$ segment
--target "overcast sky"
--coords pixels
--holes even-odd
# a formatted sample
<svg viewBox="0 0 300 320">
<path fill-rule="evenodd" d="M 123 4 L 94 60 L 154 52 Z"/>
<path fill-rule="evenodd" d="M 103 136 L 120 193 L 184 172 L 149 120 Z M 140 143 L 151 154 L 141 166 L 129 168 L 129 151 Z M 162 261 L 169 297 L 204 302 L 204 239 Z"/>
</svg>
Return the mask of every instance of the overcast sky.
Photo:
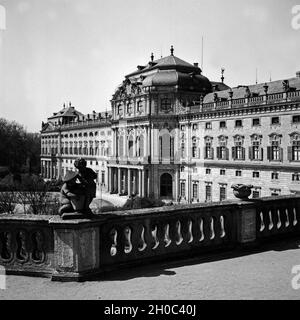
<svg viewBox="0 0 300 320">
<path fill-rule="evenodd" d="M 117 85 L 122 82 L 124 75 L 134 71 L 137 65 L 147 64 L 153 51 L 156 59 L 170 54 L 170 46 L 174 45 L 175 55 L 188 62 L 201 62 L 201 37 L 204 36 L 204 74 L 211 80 L 220 80 L 220 68 L 225 67 L 225 82 L 231 86 L 255 83 L 257 67 L 259 82 L 269 81 L 271 72 L 273 80 L 291 78 L 300 67 L 300 30 L 293 29 L 291 24 L 293 6 L 300 4 L 300 0 L 111 0 L 0 0 L 0 4 L 6 9 L 6 25 L 3 21 L 3 11 L 0 5 L 0 117 L 18 121 L 26 126 L 29 131 L 38 131 L 43 121 L 54 112 L 60 110 L 64 102 L 71 101 L 82 113 L 99 112 L 110 108 L 110 99 Z"/>
</svg>

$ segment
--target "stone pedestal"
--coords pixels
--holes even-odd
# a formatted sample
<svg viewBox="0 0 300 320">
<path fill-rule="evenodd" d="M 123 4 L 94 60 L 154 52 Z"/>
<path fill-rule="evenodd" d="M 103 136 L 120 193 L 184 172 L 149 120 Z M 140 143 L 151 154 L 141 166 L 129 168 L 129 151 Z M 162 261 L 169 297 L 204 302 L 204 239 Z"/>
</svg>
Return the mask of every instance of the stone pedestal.
<svg viewBox="0 0 300 320">
<path fill-rule="evenodd" d="M 239 207 L 237 223 L 238 223 L 237 228 L 237 239 L 240 244 L 245 245 L 251 245 L 256 243 L 256 207 L 254 203 L 248 202 L 244 201 L 246 202 L 241 202 L 239 203 Z"/>
<path fill-rule="evenodd" d="M 54 233 L 55 271 L 52 276 L 52 280 L 61 281 L 77 281 L 84 280 L 98 271 L 99 267 L 99 228 L 88 223 L 88 220 L 77 220 L 63 221 L 58 219 L 51 221 Z"/>
</svg>

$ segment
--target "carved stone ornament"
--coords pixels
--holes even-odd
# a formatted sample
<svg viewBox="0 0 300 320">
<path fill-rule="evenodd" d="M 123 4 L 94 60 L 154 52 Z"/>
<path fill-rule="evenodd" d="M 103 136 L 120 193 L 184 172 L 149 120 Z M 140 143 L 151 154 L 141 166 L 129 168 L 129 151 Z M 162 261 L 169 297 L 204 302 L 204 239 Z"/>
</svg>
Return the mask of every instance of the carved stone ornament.
<svg viewBox="0 0 300 320">
<path fill-rule="evenodd" d="M 251 194 L 251 190 L 253 187 L 253 185 L 235 184 L 236 185 L 232 185 L 233 192 L 235 196 L 236 197 L 243 200 L 247 200 Z"/>
</svg>

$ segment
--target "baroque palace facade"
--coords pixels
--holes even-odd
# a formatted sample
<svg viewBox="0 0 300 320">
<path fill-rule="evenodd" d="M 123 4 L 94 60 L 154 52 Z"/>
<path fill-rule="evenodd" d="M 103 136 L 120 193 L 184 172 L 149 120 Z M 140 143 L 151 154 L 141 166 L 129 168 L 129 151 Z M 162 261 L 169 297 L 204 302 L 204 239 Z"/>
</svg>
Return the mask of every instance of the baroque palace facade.
<svg viewBox="0 0 300 320">
<path fill-rule="evenodd" d="M 232 184 L 253 184 L 253 197 L 274 196 L 300 192 L 300 72 L 292 78 L 260 84 L 231 88 L 224 84 L 223 72 L 221 82 L 213 82 L 204 76 L 197 63 L 190 64 L 174 56 L 174 50 L 171 46 L 171 55 L 154 61 L 153 53 L 149 62 L 127 76 L 114 93 L 111 102 L 111 112 L 84 115 L 75 109 L 71 104 L 49 118 L 47 122 L 42 124 L 42 141 L 41 150 L 42 176 L 46 179 L 59 179 L 69 170 L 74 170 L 74 160 L 79 157 L 83 157 L 88 161 L 88 165 L 98 173 L 98 188 L 108 192 L 123 195 L 139 194 L 144 197 L 152 197 L 183 202 L 200 202 L 221 201 L 234 198 L 231 188 Z"/>
</svg>

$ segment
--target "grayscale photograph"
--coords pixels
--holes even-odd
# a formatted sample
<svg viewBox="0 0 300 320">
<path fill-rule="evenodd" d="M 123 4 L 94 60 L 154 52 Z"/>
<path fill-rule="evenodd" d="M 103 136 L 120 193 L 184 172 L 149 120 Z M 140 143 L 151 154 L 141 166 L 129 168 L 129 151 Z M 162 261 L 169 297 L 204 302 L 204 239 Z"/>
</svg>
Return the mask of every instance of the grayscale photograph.
<svg viewBox="0 0 300 320">
<path fill-rule="evenodd" d="M 300 300 L 300 0 L 0 0 L 0 300 L 102 300 L 102 316 L 125 316 L 133 318 L 143 315 L 199 318 L 196 302 L 209 300 Z M 119 300 L 149 302 L 143 307 L 129 303 L 118 305 Z M 165 301 L 158 306 L 150 303 L 155 300 Z M 180 305 L 179 300 L 192 301 Z"/>
</svg>

